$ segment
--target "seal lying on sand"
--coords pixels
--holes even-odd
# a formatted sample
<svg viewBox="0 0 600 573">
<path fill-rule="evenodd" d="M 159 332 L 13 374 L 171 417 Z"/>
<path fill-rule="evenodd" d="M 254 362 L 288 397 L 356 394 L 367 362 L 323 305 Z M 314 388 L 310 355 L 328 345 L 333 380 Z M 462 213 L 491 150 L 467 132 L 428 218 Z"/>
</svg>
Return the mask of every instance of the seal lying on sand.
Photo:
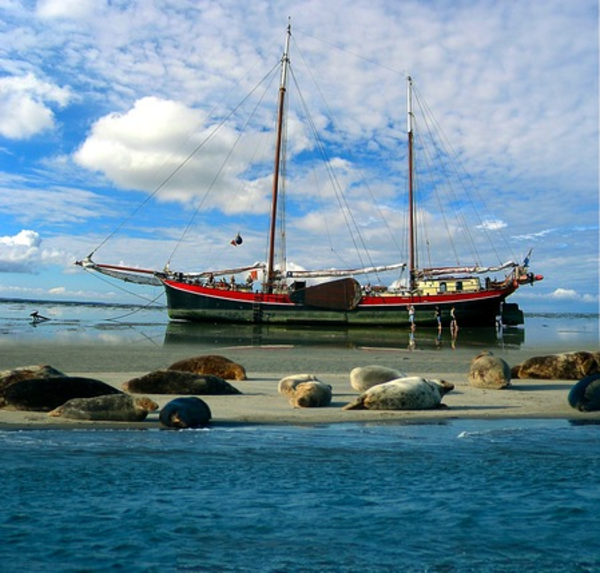
<svg viewBox="0 0 600 573">
<path fill-rule="evenodd" d="M 176 370 L 216 376 L 228 380 L 246 380 L 247 376 L 244 367 L 220 355 L 205 355 L 182 360 L 175 363 L 168 367 L 169 370 Z"/>
<path fill-rule="evenodd" d="M 552 379 L 575 380 L 600 372 L 600 352 L 595 352 L 579 351 L 543 356 L 533 357 L 520 364 L 513 367 L 511 371 L 512 378 L 531 379 Z"/>
<path fill-rule="evenodd" d="M 211 375 L 203 375 L 174 370 L 158 370 L 138 378 L 132 379 L 122 384 L 122 388 L 128 392 L 146 394 L 169 394 L 192 395 L 225 395 L 240 394 L 242 393 L 222 378 Z"/>
<path fill-rule="evenodd" d="M 453 389 L 454 385 L 442 380 L 429 380 L 418 377 L 407 377 L 374 386 L 362 394 L 355 400 L 342 408 L 345 410 L 358 409 L 381 410 L 416 410 L 431 409 L 443 406 L 441 402 L 444 395 Z"/>
<path fill-rule="evenodd" d="M 70 419 L 100 421 L 139 422 L 146 419 L 148 413 L 158 409 L 158 404 L 147 397 L 135 397 L 125 394 L 114 394 L 88 398 L 74 398 L 48 413 L 49 416 L 66 418 Z"/>
<path fill-rule="evenodd" d="M 324 383 L 311 374 L 300 374 L 289 376 L 280 380 L 278 384 L 278 392 L 288 398 L 291 405 L 296 408 L 301 408 L 322 407 L 327 406 L 331 403 L 332 395 L 332 389 L 330 385 Z"/>
<path fill-rule="evenodd" d="M 60 406 L 72 398 L 90 398 L 105 395 L 122 394 L 121 391 L 99 380 L 81 377 L 58 376 L 44 379 L 29 379 L 13 383 L 4 390 L 3 394 L 6 404 L 18 410 L 48 412 Z"/>
<path fill-rule="evenodd" d="M 511 370 L 509 365 L 502 359 L 493 355 L 490 351 L 481 353 L 472 360 L 469 373 L 469 381 L 470 385 L 478 388 L 489 389 L 503 389 L 511 386 Z"/>
<path fill-rule="evenodd" d="M 202 400 L 196 397 L 181 397 L 173 400 L 167 403 L 161 410 L 159 414 L 160 421 L 163 426 L 171 428 L 195 428 L 205 426 L 208 424 L 212 416 L 209 406 Z"/>
<path fill-rule="evenodd" d="M 352 387 L 359 392 L 364 392 L 373 386 L 387 382 L 392 380 L 406 377 L 406 374 L 392 368 L 378 365 L 372 365 L 368 366 L 354 368 L 350 373 L 350 383 Z"/>
<path fill-rule="evenodd" d="M 583 412 L 600 411 L 600 373 L 596 373 L 584 378 L 575 384 L 571 389 L 568 396 L 569 404 L 574 408 Z"/>
<path fill-rule="evenodd" d="M 35 365 L 20 367 L 10 370 L 0 371 L 0 407 L 5 406 L 3 395 L 4 389 L 16 382 L 29 379 L 38 379 L 59 376 L 66 376 L 63 372 L 57 370 L 49 365 Z"/>
</svg>

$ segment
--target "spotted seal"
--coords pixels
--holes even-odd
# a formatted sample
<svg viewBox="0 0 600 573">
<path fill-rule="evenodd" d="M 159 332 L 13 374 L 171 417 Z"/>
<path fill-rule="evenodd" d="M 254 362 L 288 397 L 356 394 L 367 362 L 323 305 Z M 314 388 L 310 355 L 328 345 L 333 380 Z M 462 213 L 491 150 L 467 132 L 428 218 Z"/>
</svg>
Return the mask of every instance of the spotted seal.
<svg viewBox="0 0 600 573">
<path fill-rule="evenodd" d="M 149 413 L 158 409 L 158 404 L 147 397 L 135 397 L 125 394 L 114 394 L 112 395 L 105 395 L 89 398 L 78 398 L 72 399 L 48 413 L 49 416 L 80 420 L 101 421 L 137 422 L 144 421 Z"/>
<path fill-rule="evenodd" d="M 160 410 L 159 417 L 160 422 L 164 427 L 181 429 L 188 428 L 196 428 L 206 426 L 211 420 L 212 414 L 208 404 L 199 398 L 190 396 L 175 399 L 169 402 Z"/>
<path fill-rule="evenodd" d="M 596 373 L 582 379 L 573 386 L 570 391 L 568 397 L 568 401 L 571 407 L 583 412 L 600 411 L 600 373 Z"/>
<path fill-rule="evenodd" d="M 127 392 L 143 394 L 168 394 L 191 395 L 226 395 L 241 394 L 243 393 L 223 379 L 212 375 L 204 375 L 175 370 L 157 370 L 140 377 L 132 379 L 122 384 L 122 388 Z"/>
<path fill-rule="evenodd" d="M 511 371 L 512 378 L 529 379 L 551 379 L 576 380 L 600 372 L 600 352 L 577 351 L 550 355 L 533 357 L 513 367 Z"/>
<path fill-rule="evenodd" d="M 228 380 L 247 380 L 246 371 L 244 367 L 223 356 L 217 355 L 203 355 L 182 360 L 169 365 L 168 370 L 176 370 L 216 376 Z"/>
<path fill-rule="evenodd" d="M 83 377 L 55 376 L 55 377 L 36 379 L 28 379 L 13 383 L 4 390 L 3 394 L 6 405 L 18 410 L 48 412 L 60 406 L 72 398 L 90 398 L 104 395 L 123 394 L 120 390 L 99 380 Z"/>
<path fill-rule="evenodd" d="M 352 387 L 359 392 L 364 392 L 373 386 L 387 382 L 392 380 L 406 377 L 406 374 L 395 369 L 379 365 L 371 365 L 367 366 L 354 368 L 350 373 L 350 383 Z"/>
<path fill-rule="evenodd" d="M 429 380 L 419 377 L 406 377 L 380 384 L 372 387 L 360 395 L 357 399 L 343 407 L 344 410 L 364 409 L 375 410 L 420 410 L 437 408 L 442 406 L 441 401 L 444 395 L 453 389 L 454 385 L 442 380 Z"/>
<path fill-rule="evenodd" d="M 490 351 L 485 351 L 476 356 L 471 362 L 469 374 L 469 382 L 471 386 L 484 389 L 502 389 L 510 387 L 511 383 L 511 370 L 509 365 L 502 359 L 493 355 Z"/>
</svg>

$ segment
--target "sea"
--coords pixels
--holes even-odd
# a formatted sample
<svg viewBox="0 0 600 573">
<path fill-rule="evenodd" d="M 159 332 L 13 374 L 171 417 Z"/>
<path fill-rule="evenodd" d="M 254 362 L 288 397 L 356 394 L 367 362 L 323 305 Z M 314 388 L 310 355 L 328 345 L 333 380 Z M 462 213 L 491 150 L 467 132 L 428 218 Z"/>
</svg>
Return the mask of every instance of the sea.
<svg viewBox="0 0 600 573">
<path fill-rule="evenodd" d="M 238 425 L 195 430 L 34 429 L 0 430 L 0 572 L 14 572 L 328 572 L 558 572 L 600 572 L 600 425 L 587 420 L 456 420 L 431 423 L 363 423 L 304 426 Z M 0 300 L 0 345 L 16 341 L 90 341 L 95 343 L 164 345 L 194 340 L 195 333 L 170 328 L 163 309 Z M 491 335 L 496 344 L 531 349 L 559 340 L 573 349 L 598 346 L 598 315 L 529 315 L 520 335 L 500 329 Z M 228 334 L 217 327 L 201 334 L 203 342 L 260 344 L 278 335 L 309 344 L 344 345 L 366 339 L 366 333 L 331 332 L 311 339 L 302 332 L 273 331 Z M 32 325 L 28 317 L 35 310 L 52 320 Z M 469 347 L 476 339 L 460 332 L 455 344 Z M 423 333 L 417 344 L 436 345 L 435 336 Z"/>
</svg>

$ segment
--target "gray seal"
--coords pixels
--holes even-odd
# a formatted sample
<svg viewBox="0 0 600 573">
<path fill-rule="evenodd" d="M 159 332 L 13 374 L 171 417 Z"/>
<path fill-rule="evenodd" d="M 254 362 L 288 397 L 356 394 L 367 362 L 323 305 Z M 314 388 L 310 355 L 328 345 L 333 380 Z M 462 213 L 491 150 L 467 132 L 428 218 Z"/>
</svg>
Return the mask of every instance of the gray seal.
<svg viewBox="0 0 600 573">
<path fill-rule="evenodd" d="M 90 398 L 105 395 L 122 394 L 121 391 L 99 380 L 82 377 L 58 376 L 48 378 L 23 380 L 12 384 L 3 391 L 5 404 L 18 410 L 50 412 L 73 398 Z"/>
<path fill-rule="evenodd" d="M 223 356 L 217 355 L 203 355 L 196 357 L 189 358 L 174 363 L 167 368 L 170 370 L 177 370 L 199 374 L 212 375 L 228 380 L 247 380 L 246 371 L 244 367 Z"/>
<path fill-rule="evenodd" d="M 511 373 L 513 379 L 544 379 L 577 380 L 590 375 L 600 372 L 600 352 L 577 351 L 557 354 L 533 357 L 513 367 Z"/>
<path fill-rule="evenodd" d="M 228 395 L 241 394 L 241 392 L 223 379 L 212 375 L 204 375 L 174 370 L 157 370 L 141 377 L 132 379 L 122 384 L 122 388 L 128 392 L 142 394 L 168 394 L 191 395 Z"/>
<path fill-rule="evenodd" d="M 469 382 L 471 386 L 484 389 L 502 389 L 510 387 L 511 383 L 511 370 L 509 365 L 502 359 L 493 355 L 491 352 L 486 351 L 481 353 L 472 360 L 469 373 Z"/>
<path fill-rule="evenodd" d="M 568 401 L 571 407 L 583 412 L 590 412 L 600 410 L 600 372 L 584 378 L 575 384 L 571 389 L 568 396 Z"/>
<path fill-rule="evenodd" d="M 354 368 L 350 373 L 350 383 L 352 387 L 359 392 L 364 392 L 373 386 L 387 382 L 392 380 L 406 377 L 406 374 L 395 369 L 379 365 L 371 365 L 367 366 Z"/>
<path fill-rule="evenodd" d="M 190 428 L 196 428 L 205 426 L 210 422 L 212 415 L 208 404 L 199 398 L 190 396 L 175 399 L 167 403 L 161 410 L 159 414 L 159 419 L 162 425 L 168 428 L 175 428 L 179 429 Z"/>
<path fill-rule="evenodd" d="M 311 374 L 299 374 L 289 376 L 280 380 L 278 384 L 278 392 L 288 398 L 291 405 L 295 408 L 310 408 L 327 406 L 331 403 L 332 395 L 332 390 L 331 386 L 317 379 L 317 377 Z"/>
<path fill-rule="evenodd" d="M 66 376 L 66 374 L 56 369 L 49 365 L 34 365 L 28 366 L 19 367 L 9 370 L 0 371 L 0 408 L 6 405 L 4 401 L 3 393 L 6 388 L 16 382 L 29 379 L 37 379 L 54 377 L 59 376 Z"/>
<path fill-rule="evenodd" d="M 445 394 L 454 389 L 454 385 L 442 380 L 429 380 L 418 377 L 407 377 L 374 386 L 362 394 L 355 400 L 342 408 L 346 410 L 358 410 L 362 409 L 377 410 L 422 410 L 442 407 L 441 400 Z"/>
<path fill-rule="evenodd" d="M 106 395 L 90 398 L 74 398 L 48 413 L 49 416 L 80 420 L 97 421 L 138 422 L 145 420 L 149 413 L 158 409 L 158 404 L 147 397 L 135 397 L 125 394 L 117 394 L 113 395 Z"/>
</svg>

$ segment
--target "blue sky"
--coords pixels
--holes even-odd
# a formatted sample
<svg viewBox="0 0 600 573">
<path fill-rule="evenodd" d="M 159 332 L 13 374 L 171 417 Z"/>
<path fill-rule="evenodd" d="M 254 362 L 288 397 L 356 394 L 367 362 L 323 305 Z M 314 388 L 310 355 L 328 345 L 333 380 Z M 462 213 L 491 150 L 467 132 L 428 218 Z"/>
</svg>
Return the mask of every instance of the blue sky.
<svg viewBox="0 0 600 573">
<path fill-rule="evenodd" d="M 227 125 L 204 154 L 198 155 L 153 204 L 128 217 L 213 127 L 211 111 L 221 116 L 264 76 L 281 57 L 288 17 L 292 17 L 292 67 L 299 77 L 318 78 L 320 92 L 309 86 L 303 94 L 317 105 L 312 118 L 323 130 L 329 159 L 343 169 L 338 180 L 378 255 L 374 263 L 388 262 L 391 248 L 374 217 L 382 210 L 402 228 L 400 195 L 404 192 L 405 76 L 410 73 L 487 205 L 483 222 L 500 251 L 506 245 L 506 259 L 522 257 L 533 247 L 532 269 L 546 280 L 520 289 L 512 299 L 527 311 L 598 312 L 599 223 L 598 202 L 598 6 L 596 1 L 397 0 L 257 1 L 0 0 L 0 297 L 130 302 L 153 298 L 160 293 L 102 281 L 72 265 L 100 245 L 95 260 L 161 269 L 171 259 L 171 267 L 191 270 L 264 261 L 264 243 L 253 225 L 262 224 L 269 207 L 267 173 L 249 168 L 273 118 L 267 114 L 255 121 L 249 136 L 197 214 L 176 256 L 173 250 L 228 147 L 237 138 L 240 122 Z M 288 244 L 290 263 L 305 266 L 352 266 L 344 238 L 336 233 L 343 223 L 338 204 L 325 187 L 318 210 L 310 210 L 303 201 L 315 193 L 313 175 L 302 169 L 289 179 Z M 442 238 L 433 195 L 425 201 L 419 216 L 434 223 L 427 240 L 431 250 L 451 249 Z M 302 158 L 312 145 L 298 122 L 291 125 L 289 155 Z M 245 245 L 233 249 L 228 243 L 241 230 Z M 458 220 L 445 223 L 457 237 L 461 232 Z M 335 132 L 324 111 L 330 110 L 335 120 Z M 327 241 L 317 238 L 327 222 Z M 375 210 L 370 192 L 384 205 Z M 367 189 L 358 175 L 367 175 Z"/>
</svg>

